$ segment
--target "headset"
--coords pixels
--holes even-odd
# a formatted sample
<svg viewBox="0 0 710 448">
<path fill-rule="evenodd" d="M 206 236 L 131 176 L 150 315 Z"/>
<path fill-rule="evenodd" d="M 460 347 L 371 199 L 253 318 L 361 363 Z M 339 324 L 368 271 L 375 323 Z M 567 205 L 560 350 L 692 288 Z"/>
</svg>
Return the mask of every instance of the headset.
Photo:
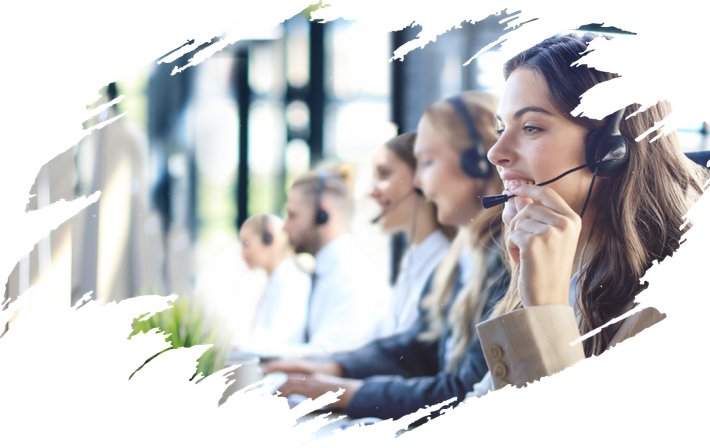
<svg viewBox="0 0 710 448">
<path fill-rule="evenodd" d="M 268 230 L 268 226 L 267 215 L 265 214 L 263 215 L 262 216 L 262 225 L 263 229 L 262 236 L 262 243 L 266 246 L 268 246 L 272 244 L 273 240 L 273 236 Z"/>
<path fill-rule="evenodd" d="M 460 161 L 462 171 L 471 178 L 484 178 L 488 176 L 493 166 L 488 159 L 486 152 L 482 145 L 482 141 L 472 122 L 471 118 L 460 95 L 446 99 L 454 107 L 461 118 L 473 143 L 473 145 L 462 152 Z"/>
<path fill-rule="evenodd" d="M 628 152 L 624 138 L 620 133 L 619 128 L 625 107 L 613 113 L 604 127 L 591 133 L 586 141 L 585 154 L 586 163 L 570 170 L 550 180 L 536 185 L 543 186 L 554 182 L 571 173 L 586 167 L 594 174 L 582 212 L 580 216 L 584 215 L 589 201 L 596 177 L 615 177 L 621 174 L 628 164 Z M 517 196 L 502 194 L 482 197 L 482 205 L 487 209 L 506 202 Z"/>
<path fill-rule="evenodd" d="M 622 108 L 613 114 L 605 127 L 592 132 L 586 142 L 586 165 L 596 176 L 608 178 L 617 176 L 623 172 L 628 162 L 628 152 L 626 146 L 624 137 L 620 134 L 619 127 L 625 108 Z"/>
<path fill-rule="evenodd" d="M 316 195 L 316 208 L 314 220 L 316 226 L 324 225 L 328 221 L 329 217 L 327 212 L 322 209 L 321 205 L 322 201 L 322 197 L 325 189 L 325 184 L 328 177 L 328 173 L 324 171 L 320 171 L 318 174 L 318 185 Z"/>
</svg>

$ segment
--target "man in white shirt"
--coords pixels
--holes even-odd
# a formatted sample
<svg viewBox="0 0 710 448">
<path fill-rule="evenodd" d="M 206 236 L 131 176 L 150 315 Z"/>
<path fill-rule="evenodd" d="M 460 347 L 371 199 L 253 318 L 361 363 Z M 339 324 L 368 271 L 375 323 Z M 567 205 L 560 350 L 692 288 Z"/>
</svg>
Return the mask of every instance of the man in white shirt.
<svg viewBox="0 0 710 448">
<path fill-rule="evenodd" d="M 379 326 L 387 308 L 389 292 L 384 272 L 378 272 L 358 246 L 353 235 L 348 231 L 351 205 L 345 177 L 349 174 L 341 170 L 340 174 L 328 171 L 307 173 L 295 181 L 289 193 L 286 207 L 288 215 L 284 228 L 297 252 L 306 252 L 314 255 L 316 259 L 312 294 L 310 298 L 308 324 L 306 328 L 305 343 L 284 347 L 280 353 L 271 353 L 280 357 L 299 356 L 353 350 L 376 338 Z"/>
<path fill-rule="evenodd" d="M 269 279 L 262 297 L 258 304 L 249 338 L 238 345 L 238 351 L 242 352 L 257 353 L 267 351 L 285 344 L 300 344 L 304 341 L 308 302 L 311 290 L 311 281 L 308 275 L 299 269 L 293 261 L 293 251 L 288 242 L 288 238 L 283 229 L 283 221 L 275 215 L 255 215 L 246 220 L 240 230 L 240 239 L 242 250 L 242 255 L 250 269 L 260 268 L 266 270 Z"/>
</svg>

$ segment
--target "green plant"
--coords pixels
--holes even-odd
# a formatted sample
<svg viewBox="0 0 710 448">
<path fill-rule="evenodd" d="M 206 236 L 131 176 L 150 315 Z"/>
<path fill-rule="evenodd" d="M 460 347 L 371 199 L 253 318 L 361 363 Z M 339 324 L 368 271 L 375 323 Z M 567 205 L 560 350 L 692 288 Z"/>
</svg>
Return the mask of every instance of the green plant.
<svg viewBox="0 0 710 448">
<path fill-rule="evenodd" d="M 213 344 L 198 360 L 198 364 L 195 374 L 189 379 L 192 380 L 200 373 L 204 378 L 222 368 L 229 348 L 228 343 L 229 339 L 225 333 L 223 322 L 215 316 L 209 314 L 203 301 L 181 297 L 171 303 L 169 308 L 152 316 L 148 319 L 143 321 L 138 320 L 148 315 L 144 314 L 133 320 L 132 326 L 133 330 L 128 337 L 129 339 L 140 332 L 145 333 L 154 328 L 160 329 L 166 336 L 165 340 L 170 343 L 171 347 L 158 353 L 147 359 L 143 365 L 137 368 L 136 372 L 153 359 L 166 351 L 182 347 L 190 347 L 196 345 Z"/>
</svg>

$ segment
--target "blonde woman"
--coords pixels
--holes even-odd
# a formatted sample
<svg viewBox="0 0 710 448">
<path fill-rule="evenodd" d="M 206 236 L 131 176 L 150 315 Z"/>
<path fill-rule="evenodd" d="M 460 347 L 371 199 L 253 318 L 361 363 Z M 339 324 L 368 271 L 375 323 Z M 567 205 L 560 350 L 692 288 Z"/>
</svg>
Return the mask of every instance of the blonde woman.
<svg viewBox="0 0 710 448">
<path fill-rule="evenodd" d="M 266 364 L 266 370 L 291 372 L 290 379 L 280 390 L 284 395 L 297 394 L 315 398 L 328 391 L 346 390 L 332 407 L 343 410 L 351 417 L 398 418 L 453 398 L 462 399 L 488 370 L 475 331 L 475 324 L 485 318 L 506 289 L 508 280 L 502 261 L 500 210 L 483 210 L 479 197 L 499 192 L 503 185 L 492 165 L 485 159 L 486 152 L 496 141 L 494 122 L 496 97 L 480 92 L 464 92 L 460 96 L 435 103 L 427 109 L 420 122 L 415 147 L 417 168 L 414 185 L 422 189 L 426 197 L 436 205 L 439 222 L 459 227 L 458 235 L 435 272 L 430 289 L 423 299 L 420 319 L 404 333 L 375 341 L 359 350 L 333 355 L 326 361 L 287 360 Z"/>
<path fill-rule="evenodd" d="M 674 253 L 686 227 L 683 216 L 702 193 L 707 174 L 682 154 L 676 132 L 663 137 L 657 130 L 639 141 L 635 140 L 670 113 L 669 104 L 661 102 L 642 111 L 634 104 L 600 121 L 572 115 L 583 94 L 592 87 L 617 76 L 576 64 L 594 35 L 553 37 L 517 55 L 505 64 L 506 87 L 497 113 L 500 138 L 487 155 L 506 184 L 503 194 L 516 196 L 506 202 L 503 215 L 508 234 L 508 252 L 513 272 L 509 291 L 493 312 L 495 317 L 477 326 L 490 373 L 479 389 L 485 391 L 513 385 L 518 387 L 560 371 L 605 350 L 651 326 L 666 317 L 651 307 L 634 313 L 634 297 L 647 286 L 639 281 L 651 264 Z M 580 343 L 569 345 L 582 335 L 596 329 L 601 330 Z M 607 326 L 612 319 L 621 317 L 625 319 Z M 565 172 L 569 174 L 549 183 Z"/>
</svg>

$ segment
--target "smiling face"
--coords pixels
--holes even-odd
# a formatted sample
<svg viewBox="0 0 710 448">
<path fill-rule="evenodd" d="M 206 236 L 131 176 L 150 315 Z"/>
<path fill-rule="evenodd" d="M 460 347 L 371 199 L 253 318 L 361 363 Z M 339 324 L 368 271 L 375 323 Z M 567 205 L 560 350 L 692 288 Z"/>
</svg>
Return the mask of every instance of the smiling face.
<svg viewBox="0 0 710 448">
<path fill-rule="evenodd" d="M 508 78 L 498 109 L 497 117 L 500 127 L 500 138 L 488 153 L 489 160 L 496 165 L 505 186 L 504 193 L 511 194 L 509 189 L 513 182 L 529 182 L 537 184 L 550 180 L 573 168 L 585 164 L 585 145 L 587 129 L 566 119 L 550 102 L 544 81 L 529 69 L 522 68 L 514 71 Z M 549 185 L 578 213 L 582 210 L 593 174 L 587 169 L 581 169 Z M 505 204 L 504 221 L 508 224 L 514 215 L 511 211 L 515 206 L 511 200 Z"/>
<path fill-rule="evenodd" d="M 434 128 L 425 115 L 420 121 L 415 146 L 415 155 L 417 159 L 417 168 L 414 185 L 422 189 L 426 197 L 437 206 L 438 221 L 446 225 L 462 226 L 469 224 L 481 209 L 479 194 L 484 181 L 479 179 L 474 179 L 468 176 L 462 171 L 460 163 L 461 153 L 451 146 Z"/>
<path fill-rule="evenodd" d="M 413 188 L 413 179 L 414 173 L 410 167 L 385 146 L 383 146 L 377 150 L 373 159 L 373 187 L 369 195 L 380 205 L 380 214 L 390 209 L 379 222 L 383 229 L 391 233 L 405 230 L 411 223 L 414 212 L 415 197 L 412 195 L 398 204 L 395 208 L 391 208 L 392 204 L 411 192 Z"/>
</svg>

